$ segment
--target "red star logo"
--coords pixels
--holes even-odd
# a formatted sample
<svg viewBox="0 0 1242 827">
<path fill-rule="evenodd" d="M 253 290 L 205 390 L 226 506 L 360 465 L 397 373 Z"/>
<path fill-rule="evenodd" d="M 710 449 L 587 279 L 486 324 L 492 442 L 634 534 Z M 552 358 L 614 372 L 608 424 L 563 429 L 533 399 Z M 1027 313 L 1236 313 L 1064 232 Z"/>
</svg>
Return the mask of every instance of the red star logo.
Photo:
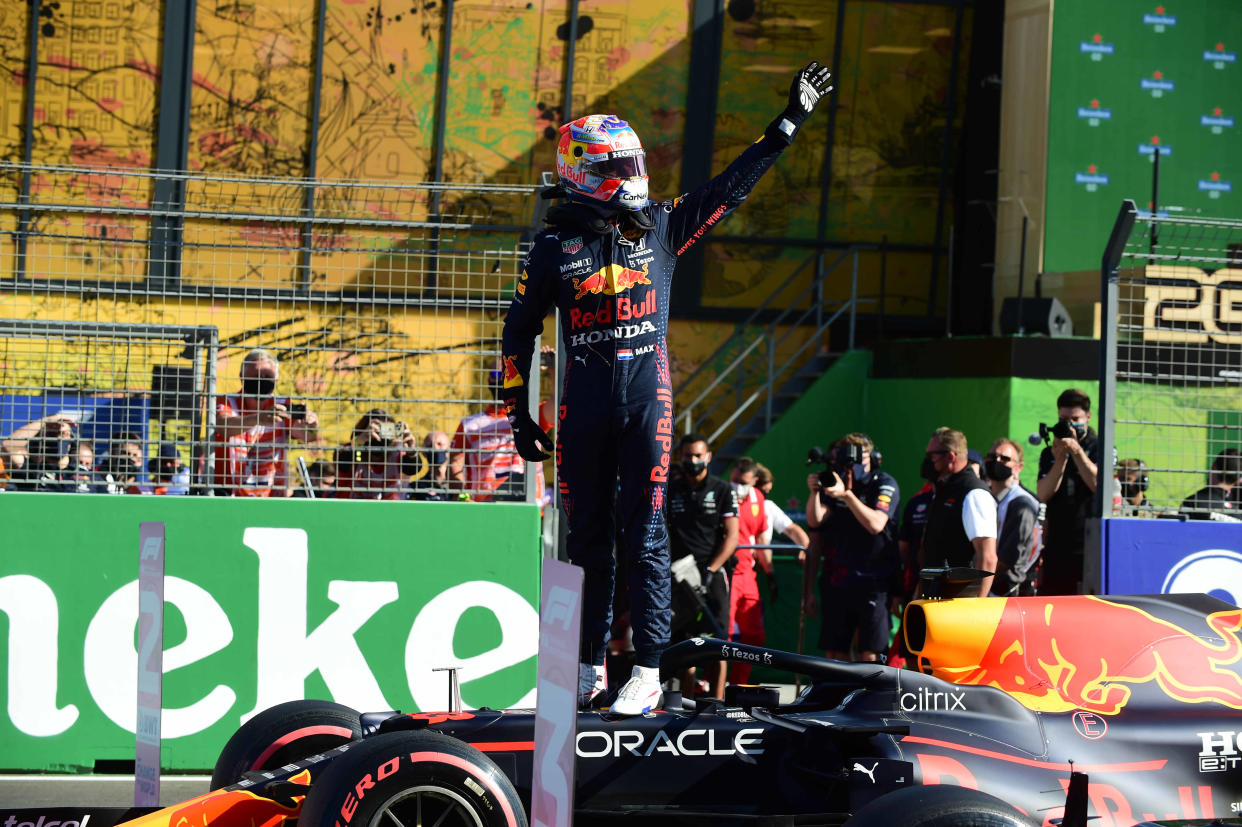
<svg viewBox="0 0 1242 827">
<path fill-rule="evenodd" d="M 1161 71 L 1158 70 L 1153 73 L 1153 78 L 1157 80 L 1161 80 L 1163 76 Z"/>
<path fill-rule="evenodd" d="M 1090 107 L 1093 108 L 1099 108 L 1099 103 L 1098 99 L 1093 99 L 1090 103 Z"/>
<path fill-rule="evenodd" d="M 1216 51 L 1221 52 L 1223 52 L 1225 47 L 1224 46 L 1223 42 L 1218 42 L 1216 45 Z"/>
<path fill-rule="evenodd" d="M 1213 109 L 1213 113 L 1214 115 L 1219 117 L 1222 113 L 1222 108 L 1218 106 Z"/>
<path fill-rule="evenodd" d="M 1093 174 L 1097 173 L 1097 166 L 1094 164 L 1090 164 L 1087 169 L 1088 173 Z"/>
<path fill-rule="evenodd" d="M 1152 136 L 1151 141 L 1152 145 L 1158 145 L 1160 142 L 1159 136 Z"/>
<path fill-rule="evenodd" d="M 1210 178 L 1213 181 L 1219 181 L 1220 177 L 1218 172 L 1215 171 L 1211 173 Z"/>
<path fill-rule="evenodd" d="M 1164 15 L 1165 11 L 1165 7 L 1161 6 L 1157 6 L 1155 12 L 1156 10 L 1156 14 L 1160 15 Z"/>
<path fill-rule="evenodd" d="M 1094 43 L 1102 43 L 1102 35 L 1098 33 L 1094 34 L 1092 39 Z"/>
</svg>

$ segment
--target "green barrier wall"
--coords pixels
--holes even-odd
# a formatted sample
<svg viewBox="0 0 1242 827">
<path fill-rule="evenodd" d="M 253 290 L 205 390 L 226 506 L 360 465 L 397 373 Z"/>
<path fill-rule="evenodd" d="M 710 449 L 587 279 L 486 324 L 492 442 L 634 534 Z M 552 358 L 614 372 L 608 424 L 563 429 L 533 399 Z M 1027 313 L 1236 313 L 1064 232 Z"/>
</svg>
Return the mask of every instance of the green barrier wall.
<svg viewBox="0 0 1242 827">
<path fill-rule="evenodd" d="M 0 494 L 0 520 L 6 528 L 0 560 L 0 630 L 7 642 L 7 656 L 0 663 L 0 685 L 5 713 L 0 719 L 0 770 L 89 770 L 101 759 L 132 759 L 134 742 L 138 547 L 139 521 L 165 521 L 167 537 L 163 767 L 170 769 L 208 769 L 235 728 L 254 711 L 291 698 L 326 697 L 361 709 L 444 710 L 448 700 L 446 675 L 431 668 L 460 665 L 461 693 L 467 706 L 507 707 L 532 704 L 538 631 L 539 515 L 536 507 L 518 504 L 416 503 L 40 495 Z"/>
</svg>

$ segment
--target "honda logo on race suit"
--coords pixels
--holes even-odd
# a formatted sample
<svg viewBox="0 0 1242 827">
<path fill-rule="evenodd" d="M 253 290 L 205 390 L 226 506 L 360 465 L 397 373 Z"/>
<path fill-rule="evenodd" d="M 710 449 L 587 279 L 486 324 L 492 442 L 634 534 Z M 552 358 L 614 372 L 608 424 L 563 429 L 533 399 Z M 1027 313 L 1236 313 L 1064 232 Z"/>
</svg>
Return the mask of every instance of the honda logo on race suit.
<svg viewBox="0 0 1242 827">
<path fill-rule="evenodd" d="M 645 321 L 640 324 L 626 325 L 621 325 L 608 329 L 594 330 L 587 333 L 574 333 L 570 340 L 570 346 L 580 346 L 586 344 L 595 344 L 605 341 L 616 339 L 630 339 L 648 333 L 653 333 L 657 330 L 651 322 Z"/>
</svg>

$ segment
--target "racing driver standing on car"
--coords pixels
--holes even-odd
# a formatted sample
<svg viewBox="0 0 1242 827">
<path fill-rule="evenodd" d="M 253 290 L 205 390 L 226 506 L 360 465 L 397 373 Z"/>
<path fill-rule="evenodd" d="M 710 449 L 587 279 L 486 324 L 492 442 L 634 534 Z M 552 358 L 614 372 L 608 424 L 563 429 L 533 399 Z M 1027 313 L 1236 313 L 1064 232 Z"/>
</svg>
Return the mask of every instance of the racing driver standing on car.
<svg viewBox="0 0 1242 827">
<path fill-rule="evenodd" d="M 555 447 L 560 491 L 569 527 L 568 558 L 584 570 L 579 701 L 586 708 L 606 689 L 604 665 L 614 586 L 614 538 L 619 536 L 620 554 L 626 555 L 636 667 L 610 707 L 615 714 L 641 714 L 660 704 L 659 660 L 670 636 L 670 566 L 664 502 L 673 438 L 673 403 L 665 337 L 672 275 L 678 258 L 744 200 L 831 88 L 829 70 L 813 61 L 793 79 L 787 107 L 725 171 L 688 195 L 661 203 L 650 203 L 643 148 L 632 127 L 614 115 L 590 115 L 561 126 L 556 159 L 559 192 L 569 201 L 552 208 L 527 257 L 505 321 L 503 335 L 504 397 L 518 453 L 530 462 L 547 460 L 553 440 L 530 416 L 528 383 L 534 342 L 552 305 L 560 309 L 563 340 L 568 353 Z"/>
</svg>

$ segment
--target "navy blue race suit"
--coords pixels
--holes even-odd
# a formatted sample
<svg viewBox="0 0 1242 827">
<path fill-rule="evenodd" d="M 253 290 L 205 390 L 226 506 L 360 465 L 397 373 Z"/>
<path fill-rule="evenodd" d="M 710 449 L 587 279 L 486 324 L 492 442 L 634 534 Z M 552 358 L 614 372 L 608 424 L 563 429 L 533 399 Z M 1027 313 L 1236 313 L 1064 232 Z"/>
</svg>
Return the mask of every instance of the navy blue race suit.
<svg viewBox="0 0 1242 827">
<path fill-rule="evenodd" d="M 673 442 L 673 402 L 666 342 L 670 285 L 677 259 L 742 202 L 790 140 L 771 127 L 764 137 L 746 149 L 724 172 L 690 194 L 644 208 L 648 231 L 621 228 L 578 203 L 554 208 L 527 257 L 505 321 L 502 346 L 506 394 L 520 387 L 523 406 L 535 338 L 553 304 L 561 311 L 562 338 L 568 354 L 556 441 L 559 487 L 569 526 L 568 557 L 584 570 L 581 662 L 603 665 L 608 639 L 614 582 L 613 538 L 628 561 L 631 619 L 637 666 L 656 667 L 669 638 L 670 566 L 664 502 Z"/>
</svg>

